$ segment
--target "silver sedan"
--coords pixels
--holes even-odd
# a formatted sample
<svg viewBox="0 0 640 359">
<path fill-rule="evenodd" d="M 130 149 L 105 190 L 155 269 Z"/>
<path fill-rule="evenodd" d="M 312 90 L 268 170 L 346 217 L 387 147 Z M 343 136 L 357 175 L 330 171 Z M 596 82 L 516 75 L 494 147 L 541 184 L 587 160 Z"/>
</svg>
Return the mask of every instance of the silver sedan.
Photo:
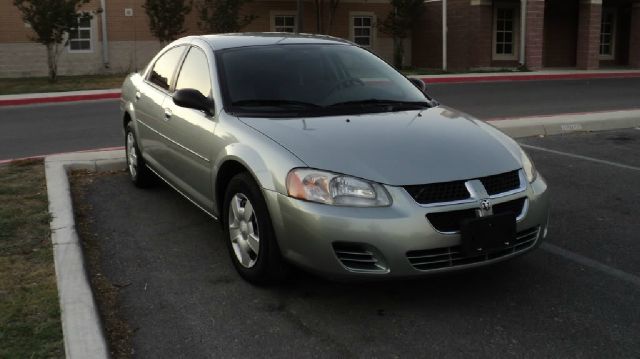
<svg viewBox="0 0 640 359">
<path fill-rule="evenodd" d="M 406 78 L 372 53 L 349 42 L 331 37 L 269 33 L 265 34 L 234 34 L 188 37 L 173 42 L 159 52 L 144 71 L 130 75 L 123 85 L 121 104 L 129 173 L 134 184 L 144 188 L 160 178 L 205 212 L 222 223 L 233 264 L 241 276 L 254 283 L 271 283 L 282 279 L 292 264 L 335 279 L 408 277 L 480 266 L 511 258 L 535 248 L 547 234 L 548 210 L 547 185 L 525 152 L 512 139 L 486 123 L 442 105 L 428 96 L 423 81 Z"/>
</svg>

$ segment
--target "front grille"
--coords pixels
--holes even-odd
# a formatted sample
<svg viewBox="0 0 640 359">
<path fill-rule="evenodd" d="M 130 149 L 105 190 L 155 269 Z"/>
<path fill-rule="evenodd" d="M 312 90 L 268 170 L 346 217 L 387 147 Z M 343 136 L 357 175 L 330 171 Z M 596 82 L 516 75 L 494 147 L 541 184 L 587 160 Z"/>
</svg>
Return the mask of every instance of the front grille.
<svg viewBox="0 0 640 359">
<path fill-rule="evenodd" d="M 423 185 L 413 185 L 404 187 L 417 203 L 421 204 L 425 204 L 456 201 L 470 198 L 470 195 L 465 185 L 465 181 L 455 181 L 451 182 L 434 183 Z"/>
<path fill-rule="evenodd" d="M 460 230 L 460 226 L 461 222 L 467 219 L 472 219 L 477 217 L 475 209 L 467 209 L 463 210 L 459 210 L 446 212 L 441 212 L 431 213 L 427 214 L 427 218 L 432 225 L 435 229 L 441 232 L 455 232 Z"/>
<path fill-rule="evenodd" d="M 461 224 L 464 220 L 477 218 L 476 209 L 466 209 L 464 210 L 460 210 L 430 213 L 426 215 L 427 218 L 433 227 L 440 232 L 457 232 L 460 230 Z M 517 217 L 522 213 L 526 199 L 525 197 L 509 201 L 502 203 L 493 205 L 493 214 L 501 214 L 511 212 Z"/>
<path fill-rule="evenodd" d="M 485 189 L 489 195 L 494 195 L 514 190 L 520 187 L 520 183 L 519 170 L 509 172 L 480 178 L 480 180 L 485 188 Z"/>
<path fill-rule="evenodd" d="M 539 232 L 539 227 L 535 227 L 518 233 L 515 241 L 509 246 L 491 251 L 484 254 L 469 256 L 463 254 L 461 246 L 446 247 L 424 250 L 408 251 L 407 256 L 408 260 L 415 269 L 423 271 L 441 269 L 482 262 L 506 256 L 512 254 L 522 252 L 534 246 L 538 238 Z"/>
<path fill-rule="evenodd" d="M 383 262 L 381 256 L 377 254 L 373 248 L 368 248 L 361 244 L 353 243 L 335 242 L 337 243 L 333 243 L 333 248 L 338 259 L 343 265 L 349 269 L 357 271 L 387 271 L 386 265 Z"/>
<path fill-rule="evenodd" d="M 493 213 L 496 214 L 513 213 L 517 217 L 522 213 L 526 198 L 523 197 L 518 199 L 494 205 L 493 208 Z"/>
</svg>

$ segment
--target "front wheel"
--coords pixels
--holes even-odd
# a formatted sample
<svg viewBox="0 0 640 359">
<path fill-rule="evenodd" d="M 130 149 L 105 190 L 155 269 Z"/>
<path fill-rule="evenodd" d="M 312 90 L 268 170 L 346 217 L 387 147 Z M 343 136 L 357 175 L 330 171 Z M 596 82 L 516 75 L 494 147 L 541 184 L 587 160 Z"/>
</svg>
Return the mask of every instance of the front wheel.
<svg viewBox="0 0 640 359">
<path fill-rule="evenodd" d="M 227 238 L 227 243 L 232 261 L 236 269 L 243 278 L 250 282 L 263 285 L 281 281 L 285 278 L 287 270 L 282 258 L 265 201 L 259 188 L 254 179 L 247 173 L 241 173 L 232 178 L 227 188 L 224 199 L 224 225 Z"/>
<path fill-rule="evenodd" d="M 147 168 L 140 152 L 137 142 L 133 124 L 128 122 L 125 131 L 125 143 L 126 157 L 127 171 L 132 182 L 138 187 L 147 187 L 153 183 L 154 177 L 153 173 Z"/>
</svg>

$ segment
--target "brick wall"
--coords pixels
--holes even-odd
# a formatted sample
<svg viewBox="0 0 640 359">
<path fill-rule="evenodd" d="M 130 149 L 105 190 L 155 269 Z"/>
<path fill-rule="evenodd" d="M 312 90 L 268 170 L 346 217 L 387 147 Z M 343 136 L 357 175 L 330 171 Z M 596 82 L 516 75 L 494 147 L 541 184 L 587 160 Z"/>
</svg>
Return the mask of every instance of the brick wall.
<svg viewBox="0 0 640 359">
<path fill-rule="evenodd" d="M 480 2 L 479 5 L 470 6 L 469 11 L 469 24 L 468 28 L 469 50 L 469 66 L 473 68 L 485 68 L 494 66 L 492 58 L 493 54 L 493 8 L 491 2 Z"/>
<path fill-rule="evenodd" d="M 470 64 L 469 53 L 469 32 L 470 28 L 469 23 L 469 10 L 470 6 L 469 0 L 448 0 L 447 22 L 448 28 L 448 35 L 447 39 L 448 53 L 447 57 L 449 70 L 463 70 L 469 68 Z"/>
<path fill-rule="evenodd" d="M 425 4 L 425 9 L 418 22 L 412 31 L 412 53 L 413 55 L 412 62 L 414 66 L 428 68 L 441 68 L 442 64 L 442 2 L 431 2 Z"/>
<path fill-rule="evenodd" d="M 578 33 L 576 57 L 576 64 L 579 69 L 597 69 L 599 66 L 599 54 L 600 34 L 602 5 L 595 0 L 581 0 L 579 7 L 578 24 Z"/>
<path fill-rule="evenodd" d="M 104 66 L 102 58 L 102 46 L 101 15 L 95 16 L 92 21 L 93 39 L 91 52 L 81 53 L 70 53 L 67 49 L 63 49 L 59 61 L 59 75 L 124 72 L 142 68 L 161 47 L 160 43 L 153 37 L 149 29 L 147 16 L 143 7 L 144 0 L 110 0 L 106 2 L 107 32 L 109 43 L 109 67 Z M 0 6 L 0 77 L 46 76 L 47 72 L 45 47 L 31 41 L 32 31 L 23 23 L 19 11 L 13 6 L 11 1 L 1 1 Z M 332 35 L 344 38 L 350 38 L 350 12 L 369 12 L 374 15 L 378 22 L 385 18 L 392 8 L 389 4 L 376 1 L 352 0 L 353 2 L 341 2 L 337 10 L 332 28 L 328 29 L 328 9 L 323 9 L 325 16 L 325 31 Z M 248 14 L 258 15 L 256 20 L 246 27 L 243 31 L 271 31 L 271 11 L 296 11 L 296 1 L 263 1 L 257 0 L 248 4 L 241 12 Z M 390 37 L 380 32 L 374 27 L 374 39 L 372 50 L 386 60 L 391 62 L 393 55 L 393 42 Z M 304 31 L 314 33 L 316 29 L 315 7 L 313 2 L 306 1 L 304 15 Z M 195 9 L 185 18 L 186 35 L 201 34 L 198 24 L 198 15 Z M 411 39 L 405 40 L 405 65 L 410 64 L 412 57 Z M 100 0 L 92 0 L 89 4 L 84 5 L 83 9 L 89 11 L 99 9 Z M 133 16 L 125 16 L 125 8 L 133 9 Z"/>
<path fill-rule="evenodd" d="M 629 66 L 636 68 L 640 68 L 640 1 L 633 3 L 631 10 L 630 34 L 629 49 Z"/>
<path fill-rule="evenodd" d="M 538 70 L 542 68 L 543 64 L 543 44 L 544 30 L 545 0 L 528 0 L 527 5 L 527 12 L 525 46 L 525 62 L 527 67 L 531 70 Z"/>
</svg>

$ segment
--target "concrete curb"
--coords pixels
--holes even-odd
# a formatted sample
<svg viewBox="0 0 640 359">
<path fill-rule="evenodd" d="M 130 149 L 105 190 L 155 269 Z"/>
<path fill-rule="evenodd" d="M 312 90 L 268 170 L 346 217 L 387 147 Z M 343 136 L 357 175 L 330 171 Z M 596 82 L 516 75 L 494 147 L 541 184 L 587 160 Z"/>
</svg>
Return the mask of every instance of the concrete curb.
<svg viewBox="0 0 640 359">
<path fill-rule="evenodd" d="M 515 138 L 542 135 L 551 135 L 577 132 L 610 130 L 619 129 L 640 127 L 640 110 L 622 110 L 618 111 L 594 112 L 588 113 L 568 114 L 545 116 L 537 116 L 508 119 L 497 119 L 486 121 L 506 133 L 510 136 Z"/>
<path fill-rule="evenodd" d="M 45 158 L 45 169 L 50 212 L 52 216 L 51 225 L 51 238 L 53 246 L 55 270 L 60 306 L 66 358 L 90 358 L 103 359 L 109 358 L 109 351 L 83 259 L 82 247 L 75 229 L 75 223 L 67 171 L 74 169 L 83 169 L 93 171 L 102 171 L 119 170 L 125 168 L 125 155 L 123 150 L 113 151 L 74 153 L 50 156 Z"/>
<path fill-rule="evenodd" d="M 412 75 L 408 77 L 421 78 L 426 84 L 445 83 L 462 83 L 485 82 L 525 81 L 571 80 L 588 79 L 627 78 L 636 78 L 640 77 L 640 71 L 636 70 L 627 70 L 625 71 L 577 71 L 573 72 L 557 71 L 527 72 L 501 73 L 487 73 L 440 75 Z"/>
<path fill-rule="evenodd" d="M 0 96 L 0 107 L 5 106 L 13 106 L 47 103 L 52 103 L 71 102 L 92 100 L 111 99 L 119 99 L 121 94 L 121 89 L 108 89 L 106 90 L 74 91 L 64 92 L 43 93 L 7 95 Z"/>
</svg>

